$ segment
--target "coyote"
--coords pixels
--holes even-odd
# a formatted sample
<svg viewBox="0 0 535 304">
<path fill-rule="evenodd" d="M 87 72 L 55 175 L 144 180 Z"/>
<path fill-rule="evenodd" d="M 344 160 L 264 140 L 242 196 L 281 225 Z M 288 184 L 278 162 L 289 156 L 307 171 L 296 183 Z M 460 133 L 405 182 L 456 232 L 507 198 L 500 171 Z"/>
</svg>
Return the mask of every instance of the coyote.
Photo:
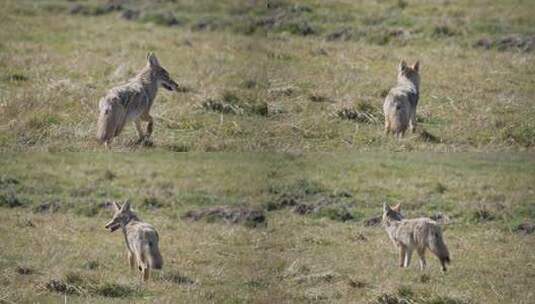
<svg viewBox="0 0 535 304">
<path fill-rule="evenodd" d="M 407 267 L 409 266 L 413 250 L 416 249 L 420 259 L 420 269 L 422 270 L 426 267 L 425 252 L 427 248 L 438 257 L 442 266 L 442 270 L 446 272 L 446 263 L 450 262 L 449 252 L 442 237 L 442 231 L 436 222 L 428 218 L 421 218 L 404 220 L 400 212 L 400 205 L 391 208 L 385 204 L 383 206 L 383 223 L 387 233 L 390 238 L 399 249 L 400 255 L 400 267 Z"/>
<path fill-rule="evenodd" d="M 416 126 L 416 107 L 418 103 L 420 79 L 419 72 L 419 62 L 417 61 L 413 66 L 409 67 L 403 59 L 399 64 L 397 81 L 397 85 L 391 89 L 386 97 L 383 105 L 383 109 L 385 117 L 385 134 L 392 132 L 398 139 L 403 136 L 408 126 L 414 133 Z"/>
<path fill-rule="evenodd" d="M 148 281 L 150 274 L 150 269 L 162 269 L 163 264 L 163 260 L 159 250 L 159 237 L 155 228 L 151 225 L 140 220 L 137 216 L 131 209 L 130 203 L 127 201 L 122 206 L 117 202 L 112 202 L 112 207 L 114 211 L 114 215 L 111 221 L 106 224 L 105 228 L 113 232 L 122 227 L 125 238 L 126 244 L 128 251 L 128 260 L 131 268 L 134 269 L 136 262 L 139 270 L 142 274 L 143 281 Z"/>
<path fill-rule="evenodd" d="M 153 119 L 149 113 L 158 89 L 159 84 L 169 91 L 178 91 L 178 85 L 174 80 L 170 78 L 169 74 L 159 63 L 157 57 L 152 53 L 147 54 L 147 64 L 139 73 L 126 84 L 113 88 L 109 91 L 105 97 L 100 100 L 99 105 L 100 112 L 97 124 L 97 139 L 109 149 L 113 137 L 118 136 L 127 122 L 133 120 L 135 124 L 139 137 L 138 144 L 151 136 L 153 129 Z M 141 121 L 148 122 L 145 135 L 142 129 Z"/>
</svg>

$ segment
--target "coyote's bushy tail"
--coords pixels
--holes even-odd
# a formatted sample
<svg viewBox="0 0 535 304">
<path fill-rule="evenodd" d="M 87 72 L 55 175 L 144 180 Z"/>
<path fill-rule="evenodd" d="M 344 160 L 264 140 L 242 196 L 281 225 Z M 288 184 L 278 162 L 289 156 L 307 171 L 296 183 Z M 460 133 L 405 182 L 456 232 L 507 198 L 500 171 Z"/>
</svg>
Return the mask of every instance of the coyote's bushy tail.
<svg viewBox="0 0 535 304">
<path fill-rule="evenodd" d="M 101 143 L 105 142 L 111 139 L 115 134 L 116 125 L 118 117 L 116 117 L 118 113 L 114 113 L 112 106 L 108 104 L 101 104 L 100 111 L 97 123 L 97 132 L 96 136 L 98 141 Z"/>
<path fill-rule="evenodd" d="M 396 132 L 401 132 L 406 129 L 406 127 L 408 124 L 408 119 L 404 108 L 396 108 L 392 114 L 391 121 L 393 128 Z"/>
<path fill-rule="evenodd" d="M 446 271 L 446 264 L 450 263 L 450 257 L 448 249 L 443 239 L 441 230 L 438 227 L 430 233 L 428 242 L 430 250 L 438 257 L 441 263 L 443 271 Z"/>
<path fill-rule="evenodd" d="M 146 251 L 146 255 L 148 258 L 148 262 L 151 269 L 162 269 L 163 265 L 163 259 L 160 253 L 158 243 L 157 241 L 151 241 L 147 244 Z"/>
</svg>

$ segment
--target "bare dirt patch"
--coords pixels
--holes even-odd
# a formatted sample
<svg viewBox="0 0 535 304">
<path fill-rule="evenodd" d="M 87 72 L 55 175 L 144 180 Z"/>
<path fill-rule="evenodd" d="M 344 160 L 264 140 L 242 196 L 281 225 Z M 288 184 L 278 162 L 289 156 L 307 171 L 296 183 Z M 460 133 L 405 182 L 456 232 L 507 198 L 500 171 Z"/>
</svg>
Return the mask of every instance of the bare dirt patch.
<svg viewBox="0 0 535 304">
<path fill-rule="evenodd" d="M 288 185 L 282 189 L 271 189 L 276 195 L 264 204 L 265 211 L 272 211 L 289 208 L 294 213 L 300 215 L 306 215 L 320 217 L 325 217 L 337 221 L 343 222 L 357 219 L 358 212 L 355 211 L 356 204 L 350 192 L 346 191 L 341 191 L 333 192 L 323 188 L 323 186 L 306 180 L 300 180 L 292 185 Z"/>
</svg>

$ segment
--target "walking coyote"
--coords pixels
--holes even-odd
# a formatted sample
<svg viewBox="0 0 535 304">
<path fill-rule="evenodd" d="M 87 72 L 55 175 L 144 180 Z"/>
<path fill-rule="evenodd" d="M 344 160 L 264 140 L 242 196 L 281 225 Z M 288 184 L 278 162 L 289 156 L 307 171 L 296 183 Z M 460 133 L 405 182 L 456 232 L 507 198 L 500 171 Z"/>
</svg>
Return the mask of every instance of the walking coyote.
<svg viewBox="0 0 535 304">
<path fill-rule="evenodd" d="M 112 207 L 114 211 L 114 215 L 111 221 L 106 224 L 105 228 L 113 232 L 122 227 L 125 238 L 126 244 L 128 251 L 128 260 L 131 268 L 133 269 L 137 263 L 138 268 L 142 273 L 142 277 L 143 281 L 148 281 L 150 274 L 150 269 L 161 269 L 163 265 L 163 260 L 159 250 L 159 237 L 155 228 L 151 225 L 140 220 L 137 216 L 131 209 L 130 203 L 127 201 L 122 206 L 117 202 L 112 202 Z"/>
<path fill-rule="evenodd" d="M 446 272 L 446 263 L 450 262 L 449 252 L 442 237 L 442 231 L 435 221 L 428 218 L 421 218 L 404 220 L 400 212 L 400 205 L 391 208 L 385 204 L 383 206 L 383 223 L 387 233 L 390 238 L 399 249 L 400 257 L 399 263 L 401 268 L 409 266 L 413 250 L 416 249 L 420 259 L 420 269 L 422 270 L 426 267 L 425 252 L 427 248 L 438 257 L 442 266 L 442 270 Z"/>
<path fill-rule="evenodd" d="M 419 98 L 419 87 L 420 83 L 419 68 L 418 60 L 414 65 L 409 67 L 403 59 L 399 64 L 397 80 L 397 85 L 390 90 L 384 101 L 383 108 L 385 119 L 385 134 L 392 132 L 398 138 L 402 137 L 409 126 L 413 133 L 416 127 L 416 109 Z"/>
<path fill-rule="evenodd" d="M 162 67 L 153 53 L 147 54 L 147 64 L 139 73 L 126 84 L 112 88 L 105 97 L 100 100 L 99 105 L 99 115 L 97 125 L 97 139 L 107 147 L 109 148 L 113 137 L 118 136 L 127 122 L 133 120 L 135 124 L 139 137 L 139 143 L 150 137 L 153 130 L 153 119 L 149 113 L 158 89 L 159 85 L 170 91 L 176 91 L 178 87 L 177 83 L 170 77 L 168 72 Z M 142 121 L 148 122 L 145 135 L 142 129 Z"/>
</svg>

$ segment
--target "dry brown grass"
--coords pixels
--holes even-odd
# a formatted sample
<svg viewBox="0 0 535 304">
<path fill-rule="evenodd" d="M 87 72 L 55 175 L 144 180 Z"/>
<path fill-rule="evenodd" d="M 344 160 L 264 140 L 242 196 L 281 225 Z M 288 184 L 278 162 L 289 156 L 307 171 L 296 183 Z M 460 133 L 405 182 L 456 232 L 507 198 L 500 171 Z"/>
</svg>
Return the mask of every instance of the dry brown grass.
<svg viewBox="0 0 535 304">
<path fill-rule="evenodd" d="M 163 64 L 187 90 L 179 94 L 159 93 L 153 111 L 156 118 L 155 148 L 174 151 L 336 151 L 352 149 L 367 150 L 481 151 L 488 150 L 531 150 L 534 137 L 530 102 L 535 93 L 530 82 L 534 57 L 532 53 L 514 49 L 502 51 L 471 47 L 481 36 L 498 37 L 511 33 L 529 35 L 529 8 L 505 2 L 487 6 L 483 1 L 450 4 L 414 2 L 400 6 L 396 1 L 352 3 L 334 1 L 331 6 L 321 6 L 316 0 L 297 5 L 290 1 L 283 1 L 272 12 L 256 2 L 242 7 L 235 1 L 199 4 L 192 3 L 165 4 L 183 23 L 177 26 L 168 26 L 142 21 L 129 21 L 119 18 L 117 11 L 97 16 L 69 15 L 65 10 L 69 4 L 59 0 L 48 0 L 32 6 L 28 1 L 6 1 L 2 16 L 1 48 L 0 145 L 4 150 L 100 150 L 93 139 L 98 99 L 111 87 L 126 80 L 143 65 L 146 52 L 155 51 Z M 383 136 L 381 122 L 382 102 L 385 91 L 394 84 L 396 66 L 401 58 L 422 61 L 422 90 L 418 116 L 421 128 L 442 140 L 433 143 L 411 135 L 401 143 Z M 372 121 L 348 120 L 331 114 L 340 108 L 357 108 L 362 104 L 369 104 L 374 111 Z M 200 105 L 209 100 L 219 100 L 229 93 L 236 97 L 243 111 L 227 111 L 223 114 Z M 242 32 L 237 26 L 255 19 L 277 21 L 278 27 L 260 28 L 252 33 Z M 115 144 L 116 150 L 127 151 L 146 148 L 129 145 L 136 133 L 131 125 Z M 327 41 L 326 36 L 340 28 L 350 28 L 355 33 L 346 41 Z M 402 42 L 392 39 L 378 43 L 384 33 L 399 33 L 399 27 L 413 33 Z M 212 30 L 194 31 L 194 25 L 200 20 L 214 20 L 225 25 Z M 313 35 L 301 36 L 293 30 L 299 28 L 301 21 L 316 29 Z M 145 12 L 157 11 L 157 7 L 149 6 Z M 330 102 L 314 102 L 315 96 Z"/>
<path fill-rule="evenodd" d="M 0 184 L 0 196 L 12 191 L 26 204 L 19 206 L 1 205 L 0 222 L 0 289 L 4 301 L 52 303 L 62 300 L 66 292 L 69 302 L 118 302 L 257 303 L 280 302 L 373 303 L 406 299 L 419 303 L 529 303 L 533 258 L 534 235 L 516 232 L 518 223 L 535 221 L 532 198 L 534 169 L 532 155 L 513 156 L 501 154 L 461 155 L 401 154 L 397 155 L 349 154 L 271 155 L 249 154 L 173 154 L 150 153 L 149 155 L 41 154 L 9 155 L 0 162 L 4 170 Z M 429 268 L 422 274 L 415 265 L 403 270 L 398 268 L 396 251 L 381 226 L 366 226 L 367 219 L 380 214 L 382 201 L 400 202 L 407 217 L 443 214 L 449 218 L 444 234 L 452 256 L 452 263 L 447 274 L 442 274 L 437 260 L 429 255 Z M 156 272 L 148 285 L 139 286 L 139 275 L 129 270 L 125 254 L 124 241 L 120 233 L 111 234 L 103 227 L 112 215 L 100 205 L 104 200 L 130 198 L 141 218 L 157 227 L 161 238 L 161 249 L 165 262 L 163 273 Z M 267 225 L 251 226 L 214 221 L 185 222 L 181 217 L 186 211 L 215 206 L 247 206 L 259 209 L 267 202 L 277 200 L 281 194 L 294 195 L 301 203 L 312 204 L 319 197 L 333 200 L 332 209 L 343 208 L 352 214 L 353 219 L 338 218 L 327 212 L 300 215 L 289 208 L 265 211 Z M 44 210 L 40 206 L 46 202 L 54 202 L 58 208 Z"/>
</svg>

